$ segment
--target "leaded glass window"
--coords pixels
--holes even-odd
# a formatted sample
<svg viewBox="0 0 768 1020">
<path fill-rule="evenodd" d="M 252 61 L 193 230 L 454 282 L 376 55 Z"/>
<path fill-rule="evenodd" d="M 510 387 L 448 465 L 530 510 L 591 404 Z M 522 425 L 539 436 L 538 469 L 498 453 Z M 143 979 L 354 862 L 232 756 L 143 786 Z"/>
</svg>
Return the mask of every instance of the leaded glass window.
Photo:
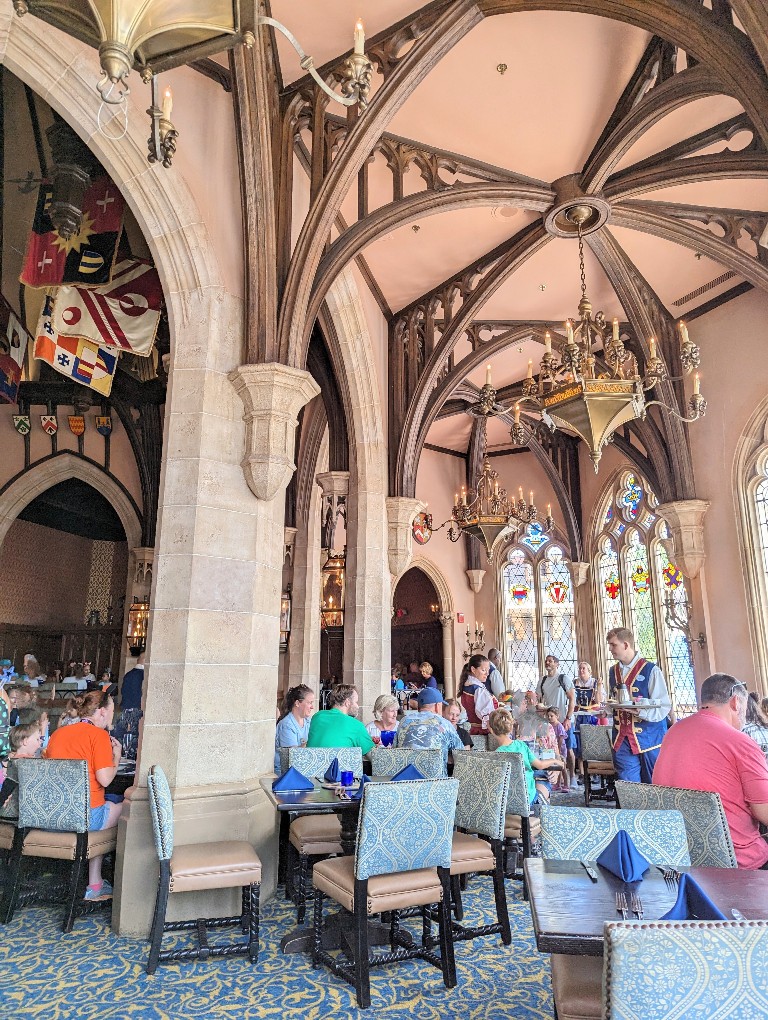
<svg viewBox="0 0 768 1020">
<path fill-rule="evenodd" d="M 539 564 L 540 600 L 543 643 L 546 654 L 556 655 L 560 661 L 560 671 L 574 678 L 577 668 L 577 658 L 574 619 L 574 599 L 571 572 L 562 549 L 558 546 L 550 546 Z"/>
<path fill-rule="evenodd" d="M 598 571 L 599 583 L 598 596 L 605 635 L 615 627 L 623 626 L 623 609 L 621 597 L 621 582 L 619 571 L 618 557 L 612 539 L 607 537 L 602 542 L 600 555 L 598 559 Z M 606 657 L 606 671 L 613 664 L 613 659 L 608 656 L 607 646 L 603 643 L 603 651 Z"/>
<path fill-rule="evenodd" d="M 513 689 L 527 690 L 534 687 L 538 679 L 538 651 L 536 605 L 536 590 L 533 566 L 521 548 L 511 550 L 503 571 L 506 671 L 507 685 Z"/>
<path fill-rule="evenodd" d="M 675 677 L 675 709 L 679 715 L 692 714 L 697 708 L 695 681 L 688 640 L 683 630 L 674 624 L 676 620 L 687 621 L 689 613 L 688 597 L 684 578 L 681 572 L 670 560 L 662 544 L 657 542 L 655 554 L 657 574 L 661 579 L 664 645 L 664 675 Z"/>
<path fill-rule="evenodd" d="M 759 542 L 763 569 L 766 575 L 768 575 L 768 478 L 760 483 L 755 492 L 755 504 L 759 533 Z"/>
<path fill-rule="evenodd" d="M 625 549 L 625 561 L 628 580 L 628 596 L 630 628 L 635 634 L 636 646 L 643 657 L 652 661 L 657 658 L 656 630 L 652 600 L 652 584 L 648 559 L 648 550 L 637 531 L 633 530 L 629 536 L 629 540 Z"/>
</svg>

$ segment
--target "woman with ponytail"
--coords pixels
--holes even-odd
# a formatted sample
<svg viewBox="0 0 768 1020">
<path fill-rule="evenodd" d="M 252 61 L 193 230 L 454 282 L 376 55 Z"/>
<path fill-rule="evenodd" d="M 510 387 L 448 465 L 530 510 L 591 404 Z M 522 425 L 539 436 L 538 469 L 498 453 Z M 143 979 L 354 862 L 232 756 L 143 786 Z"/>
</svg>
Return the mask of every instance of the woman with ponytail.
<svg viewBox="0 0 768 1020">
<path fill-rule="evenodd" d="M 276 773 L 280 775 L 280 748 L 306 746 L 309 732 L 310 718 L 314 711 L 314 693 L 311 688 L 304 684 L 300 684 L 287 690 L 283 703 L 281 716 L 276 728 L 274 768 Z"/>
</svg>

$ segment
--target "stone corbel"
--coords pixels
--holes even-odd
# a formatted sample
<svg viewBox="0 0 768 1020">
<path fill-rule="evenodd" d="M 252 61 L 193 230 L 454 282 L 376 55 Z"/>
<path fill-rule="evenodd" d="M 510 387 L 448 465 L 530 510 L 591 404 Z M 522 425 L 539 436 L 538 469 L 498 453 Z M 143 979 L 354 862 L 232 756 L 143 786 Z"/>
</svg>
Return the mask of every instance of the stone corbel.
<svg viewBox="0 0 768 1020">
<path fill-rule="evenodd" d="M 696 578 L 704 565 L 706 555 L 704 547 L 704 517 L 710 505 L 709 501 L 695 499 L 670 502 L 657 506 L 657 512 L 666 522 L 672 537 L 672 541 L 664 540 L 664 546 L 673 561 L 686 577 L 690 579 Z"/>
<path fill-rule="evenodd" d="M 308 372 L 278 363 L 242 365 L 231 372 L 229 378 L 244 405 L 243 419 L 246 426 L 245 455 L 241 463 L 247 483 L 256 497 L 264 501 L 270 501 L 287 485 L 295 469 L 294 456 L 298 413 L 305 404 L 320 392 L 320 388 Z"/>
<path fill-rule="evenodd" d="M 390 573 L 396 578 L 401 576 L 409 566 L 412 558 L 412 523 L 418 513 L 425 511 L 427 505 L 419 500 L 408 497 L 386 497 L 388 533 L 388 559 Z"/>
<path fill-rule="evenodd" d="M 574 586 L 578 588 L 582 586 L 586 581 L 589 573 L 590 563 L 588 562 L 573 561 L 571 564 L 571 569 Z"/>
<path fill-rule="evenodd" d="M 482 587 L 483 581 L 486 571 L 481 569 L 469 569 L 465 571 L 467 577 L 469 586 L 474 593 L 478 594 Z"/>
<path fill-rule="evenodd" d="M 284 560 L 287 559 L 291 566 L 293 566 L 295 541 L 298 530 L 296 527 L 288 526 L 284 526 L 284 543 L 285 547 Z"/>
</svg>

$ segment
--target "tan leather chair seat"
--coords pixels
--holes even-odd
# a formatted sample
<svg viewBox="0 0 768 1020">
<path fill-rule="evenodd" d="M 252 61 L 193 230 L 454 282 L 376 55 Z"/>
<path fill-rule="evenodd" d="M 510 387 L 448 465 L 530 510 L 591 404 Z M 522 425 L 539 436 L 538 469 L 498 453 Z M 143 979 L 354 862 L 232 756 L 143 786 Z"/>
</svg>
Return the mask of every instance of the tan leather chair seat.
<svg viewBox="0 0 768 1020">
<path fill-rule="evenodd" d="M 615 775 L 615 769 L 612 762 L 602 761 L 597 761 L 588 760 L 588 766 L 589 774 L 592 776 L 604 775 L 605 776 L 611 776 Z"/>
<path fill-rule="evenodd" d="M 10 850 L 13 845 L 15 831 L 15 827 L 13 823 L 2 821 L 0 821 L 0 850 Z"/>
<path fill-rule="evenodd" d="M 436 869 L 430 868 L 373 877 L 368 879 L 367 913 L 369 914 L 440 902 L 442 898 L 442 888 Z M 313 882 L 315 886 L 351 912 L 354 908 L 354 859 L 351 855 L 322 861 L 314 865 Z"/>
<path fill-rule="evenodd" d="M 31 829 L 25 838 L 23 848 L 24 857 L 42 857 L 61 860 L 75 860 L 77 840 L 76 833 L 68 832 Z M 115 849 L 117 840 L 117 825 L 110 828 L 88 833 L 88 842 L 86 857 L 90 858 L 102 855 Z"/>
<path fill-rule="evenodd" d="M 339 815 L 329 815 L 305 816 L 298 818 L 292 822 L 289 832 L 289 841 L 301 855 L 316 856 L 338 853 L 342 853 L 341 840 L 341 823 Z"/>
<path fill-rule="evenodd" d="M 522 820 L 520 815 L 506 815 L 504 834 L 506 838 L 522 839 Z M 529 817 L 529 827 L 530 835 L 532 839 L 541 833 L 541 822 L 538 816 L 533 815 Z"/>
<path fill-rule="evenodd" d="M 473 835 L 455 832 L 453 836 L 450 874 L 455 875 L 494 870 L 495 865 L 495 858 L 489 843 Z"/>
<path fill-rule="evenodd" d="M 601 1020 L 603 1015 L 602 1006 L 602 982 L 603 958 L 588 956 L 570 956 L 558 954 L 551 954 L 551 976 L 553 992 L 559 1020 Z"/>
<path fill-rule="evenodd" d="M 261 862 L 250 843 L 243 841 L 224 841 L 186 845 L 175 848 L 170 863 L 170 892 L 176 892 L 244 886 L 261 883 Z"/>
</svg>

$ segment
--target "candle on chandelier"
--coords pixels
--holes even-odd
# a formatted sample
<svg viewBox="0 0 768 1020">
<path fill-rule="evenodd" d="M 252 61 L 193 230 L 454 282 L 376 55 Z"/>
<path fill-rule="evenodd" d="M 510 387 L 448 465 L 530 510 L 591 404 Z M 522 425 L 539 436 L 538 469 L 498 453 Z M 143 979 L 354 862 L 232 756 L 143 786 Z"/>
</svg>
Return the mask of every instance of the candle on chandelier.
<svg viewBox="0 0 768 1020">
<path fill-rule="evenodd" d="M 614 316 L 612 323 L 612 338 L 614 343 L 618 343 L 619 339 L 619 323 L 618 319 Z"/>
<path fill-rule="evenodd" d="M 534 495 L 533 490 L 530 490 L 529 495 L 529 505 L 533 505 L 533 499 Z"/>
<path fill-rule="evenodd" d="M 519 497 L 521 501 L 523 498 L 523 489 L 521 485 L 519 488 Z"/>
<path fill-rule="evenodd" d="M 520 407 L 519 403 L 516 403 L 514 409 L 514 424 L 519 426 L 520 422 Z M 529 361 L 529 366 L 531 364 Z"/>
<path fill-rule="evenodd" d="M 566 326 L 567 338 L 569 344 L 573 344 L 574 340 L 574 335 L 572 322 L 569 318 L 566 322 Z"/>
<path fill-rule="evenodd" d="M 683 344 L 687 344 L 689 341 L 688 329 L 684 322 L 680 320 L 679 326 L 681 342 Z"/>
<path fill-rule="evenodd" d="M 464 505 L 466 501 L 466 491 L 464 486 L 462 486 L 461 493 L 461 504 Z"/>
<path fill-rule="evenodd" d="M 656 360 L 656 341 L 654 337 L 649 338 L 649 352 L 650 360 L 652 361 Z"/>
<path fill-rule="evenodd" d="M 458 493 L 456 493 L 454 499 L 454 506 L 458 506 L 459 498 Z"/>
<path fill-rule="evenodd" d="M 528 367 L 527 376 L 528 380 L 533 378 L 533 374 L 532 359 L 528 359 Z"/>
<path fill-rule="evenodd" d="M 551 336 L 549 332 L 550 331 L 546 331 L 545 336 L 545 352 L 551 355 L 552 351 L 552 345 Z"/>
<path fill-rule="evenodd" d="M 364 25 L 361 19 L 358 19 L 355 25 L 354 34 L 354 53 L 361 55 L 365 54 L 365 38 Z"/>
<path fill-rule="evenodd" d="M 547 517 L 550 518 L 551 518 L 551 504 L 547 504 Z"/>
<path fill-rule="evenodd" d="M 169 85 L 164 91 L 162 105 L 162 118 L 170 121 L 172 111 L 173 103 L 172 91 Z"/>
<path fill-rule="evenodd" d="M 698 371 L 694 377 L 694 387 L 693 391 L 694 395 L 700 395 L 700 377 Z"/>
</svg>

